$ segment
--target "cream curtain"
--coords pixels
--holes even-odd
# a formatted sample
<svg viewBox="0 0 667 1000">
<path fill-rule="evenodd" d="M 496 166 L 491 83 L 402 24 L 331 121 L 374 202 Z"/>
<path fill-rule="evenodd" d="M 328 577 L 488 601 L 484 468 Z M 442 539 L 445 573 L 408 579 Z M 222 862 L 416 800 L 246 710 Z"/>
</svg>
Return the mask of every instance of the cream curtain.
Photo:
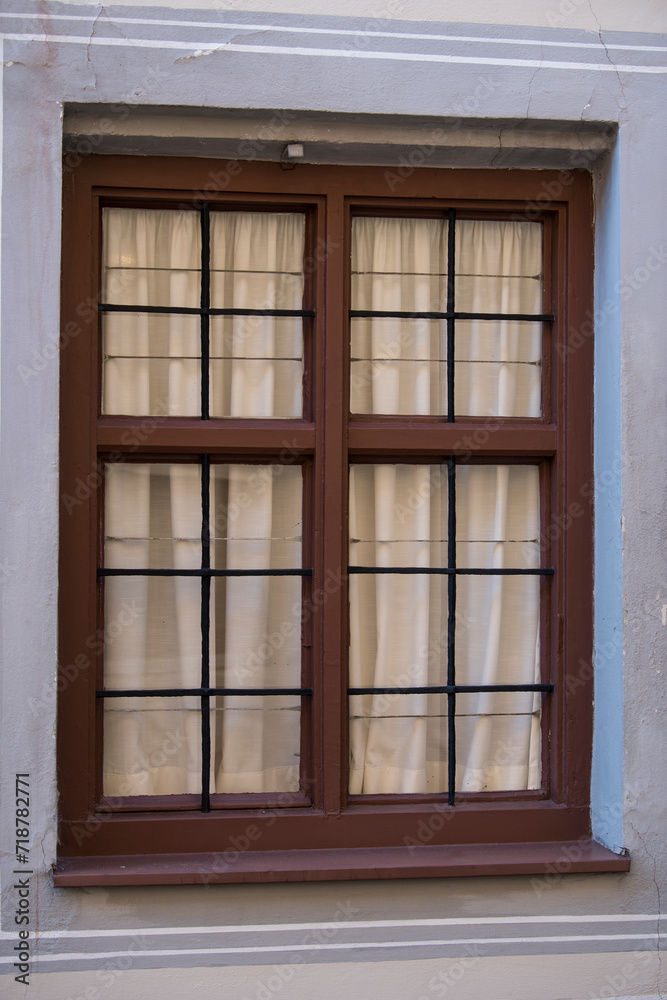
<svg viewBox="0 0 667 1000">
<path fill-rule="evenodd" d="M 120 577 L 105 580 L 105 685 L 107 689 L 196 688 L 201 684 L 201 585 L 198 577 Z M 112 568 L 197 569 L 201 564 L 201 469 L 197 464 L 110 464 L 106 470 L 105 566 Z M 301 687 L 301 578 L 244 577 L 212 580 L 209 678 L 216 687 Z M 104 314 L 103 412 L 158 416 L 200 414 L 200 338 L 198 317 L 145 314 L 130 311 Z M 302 470 L 297 466 L 211 466 L 211 550 L 213 567 L 236 569 L 300 568 L 301 562 Z M 201 718 L 198 698 L 105 698 L 104 792 L 108 795 L 175 794 L 201 790 Z M 107 209 L 104 214 L 103 299 L 113 305 L 199 306 L 201 246 L 198 216 L 192 212 Z M 211 416 L 300 416 L 303 357 L 301 318 L 211 317 Z M 302 309 L 304 217 L 294 213 L 213 213 L 211 229 L 211 303 L 214 307 Z M 292 791 L 299 787 L 300 698 L 211 698 L 211 789 L 223 792 Z"/>
<path fill-rule="evenodd" d="M 350 686 L 355 687 L 426 686 L 446 683 L 447 591 L 441 575 L 380 575 L 350 577 Z M 350 565 L 433 567 L 447 566 L 447 471 L 445 467 L 387 464 L 352 468 L 350 479 Z M 350 792 L 356 793 L 445 791 L 447 784 L 447 708 L 445 696 L 384 694 L 351 697 L 350 738 Z M 446 412 L 446 330 L 442 321 L 373 318 L 353 320 L 351 401 L 353 412 L 419 414 Z M 457 577 L 456 678 L 459 684 L 527 683 L 539 678 L 539 583 L 534 577 Z M 445 311 L 447 224 L 437 220 L 361 218 L 352 223 L 353 310 Z M 470 465 L 457 468 L 457 565 L 488 567 L 538 567 L 539 494 L 536 467 Z M 540 410 L 541 325 L 518 321 L 457 321 L 455 403 L 459 416 L 539 416 Z M 457 698 L 457 789 L 469 791 L 530 788 L 539 785 L 539 699 L 532 695 L 481 694 Z M 461 221 L 456 228 L 456 309 L 463 312 L 537 313 L 541 311 L 541 226 L 522 222 Z"/>
<path fill-rule="evenodd" d="M 102 409 L 104 413 L 159 416 L 197 416 L 200 412 L 200 330 L 198 317 L 193 315 L 111 312 L 103 314 L 103 388 Z M 198 213 L 183 211 L 106 208 L 103 214 L 103 250 L 102 297 L 104 302 L 114 305 L 161 306 L 196 308 L 200 305 L 201 238 Z"/>
<path fill-rule="evenodd" d="M 201 674 L 201 586 L 198 578 L 110 577 L 105 582 L 105 687 L 129 689 L 199 686 Z M 446 674 L 447 588 L 445 576 L 352 576 L 350 590 L 352 686 L 414 686 L 444 682 Z M 196 568 L 201 565 L 201 469 L 194 463 L 124 463 L 106 468 L 105 564 L 110 567 Z M 212 580 L 210 676 L 217 687 L 300 687 L 302 580 L 298 577 L 231 577 Z M 435 465 L 384 464 L 352 466 L 350 478 L 350 562 L 363 565 L 433 567 L 447 565 L 447 470 Z M 200 340 L 196 316 L 106 313 L 103 329 L 103 411 L 140 415 L 198 415 L 200 411 Z M 211 551 L 213 567 L 240 569 L 294 568 L 302 564 L 302 481 L 300 466 L 232 464 L 211 466 Z M 187 698 L 105 699 L 104 792 L 108 795 L 197 793 L 201 785 L 201 724 L 199 699 Z M 299 318 L 211 317 L 211 415 L 248 418 L 301 416 L 304 329 Z M 421 695 L 351 698 L 351 792 L 420 792 L 446 789 L 446 698 Z M 104 301 L 127 305 L 198 306 L 201 246 L 197 215 L 191 212 L 107 209 L 104 216 Z M 214 307 L 300 309 L 303 301 L 304 219 L 297 213 L 211 213 L 211 302 Z M 351 408 L 360 413 L 443 414 L 446 402 L 446 329 L 442 321 L 353 320 Z M 538 585 L 536 578 L 458 577 L 456 676 L 460 683 L 520 682 L 539 678 Z M 446 305 L 447 225 L 436 219 L 355 219 L 353 233 L 353 308 L 440 312 Z M 298 788 L 300 747 L 299 698 L 237 697 L 211 699 L 211 788 L 220 792 L 289 792 Z M 466 466 L 457 468 L 458 565 L 538 566 L 539 493 L 535 466 Z M 457 322 L 456 407 L 464 415 L 538 416 L 540 411 L 540 325 L 510 321 Z M 539 782 L 539 699 L 531 695 L 477 695 L 458 698 L 458 788 L 472 790 L 536 787 Z M 541 228 L 531 223 L 472 221 L 457 223 L 457 309 L 467 311 L 540 312 Z"/>
<path fill-rule="evenodd" d="M 199 686 L 201 678 L 200 587 L 199 579 L 142 577 L 112 577 L 105 581 L 105 687 L 113 689 L 169 688 Z M 197 465 L 153 465 L 130 463 L 107 466 L 105 480 L 105 565 L 111 568 L 195 568 L 201 565 L 201 474 Z M 161 417 L 200 413 L 200 338 L 197 317 L 126 312 L 103 315 L 103 412 Z M 201 742 L 200 701 L 195 698 L 105 699 L 104 793 L 110 795 L 169 794 L 201 790 Z M 194 212 L 121 209 L 104 210 L 103 301 L 114 304 L 195 307 L 199 305 L 201 249 L 198 216 Z"/>
</svg>

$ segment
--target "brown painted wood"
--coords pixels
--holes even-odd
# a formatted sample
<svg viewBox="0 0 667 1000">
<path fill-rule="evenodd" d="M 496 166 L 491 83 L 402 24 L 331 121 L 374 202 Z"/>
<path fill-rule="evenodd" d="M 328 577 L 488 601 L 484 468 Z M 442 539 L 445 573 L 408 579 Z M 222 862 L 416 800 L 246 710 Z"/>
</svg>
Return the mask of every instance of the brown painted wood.
<svg viewBox="0 0 667 1000">
<path fill-rule="evenodd" d="M 409 423 L 405 420 L 387 421 L 350 421 L 348 436 L 350 454 L 355 456 L 388 454 L 401 455 L 418 454 L 423 456 L 452 454 L 469 458 L 476 456 L 531 456 L 554 455 L 556 451 L 557 435 L 556 427 L 536 421 L 532 424 L 518 420 L 513 424 L 508 420 L 492 418 L 485 422 L 459 421 L 453 424 L 417 421 Z"/>
<path fill-rule="evenodd" d="M 59 760 L 61 867 L 55 884 L 147 884 L 187 882 L 390 877 L 535 872 L 562 856 L 563 846 L 590 836 L 589 793 L 592 728 L 592 681 L 580 671 L 592 656 L 592 340 L 586 324 L 592 305 L 592 199 L 590 175 L 574 170 L 564 186 L 557 171 L 417 170 L 392 195 L 381 168 L 299 166 L 289 172 L 272 163 L 225 164 L 220 161 L 91 156 L 64 179 L 62 323 L 67 342 L 61 353 L 62 388 Z M 118 800 L 101 799 L 101 703 L 95 697 L 100 625 L 95 573 L 101 537 L 100 461 L 195 460 L 203 451 L 223 460 L 302 462 L 305 470 L 304 563 L 315 567 L 312 581 L 304 579 L 304 677 L 315 691 L 303 718 L 303 797 L 212 796 L 212 813 L 202 816 L 189 796 Z M 443 459 L 452 454 L 474 461 L 537 462 L 541 469 L 543 566 L 555 565 L 556 575 L 541 580 L 543 677 L 557 687 L 543 702 L 543 789 L 537 792 L 461 796 L 453 811 L 438 796 L 347 797 L 347 461 Z M 306 326 L 303 420 L 210 420 L 99 416 L 99 331 L 95 309 L 99 282 L 100 204 L 194 207 L 205 196 L 214 209 L 302 209 L 307 213 L 308 261 L 304 306 L 317 314 Z M 465 217 L 542 219 L 545 227 L 544 308 L 556 318 L 544 326 L 543 415 L 541 419 L 467 419 L 448 426 L 442 419 L 348 415 L 349 214 L 440 215 L 452 205 Z M 241 838 L 251 822 L 262 831 L 230 872 L 217 871 L 205 854 L 228 851 L 231 837 Z M 568 871 L 626 870 L 630 862 L 589 843 Z M 559 199 L 535 213 L 535 199 L 561 185 Z M 405 837 L 420 838 L 415 862 L 406 860 Z"/>
<path fill-rule="evenodd" d="M 628 872 L 631 862 L 627 855 L 617 855 L 593 842 L 572 841 L 559 843 L 472 846 L 452 845 L 447 847 L 383 848 L 337 850 L 300 851 L 301 867 L 297 872 L 292 866 L 291 852 L 272 851 L 241 854 L 233 849 L 226 855 L 166 855 L 159 859 L 152 855 L 139 855 L 132 858 L 108 857 L 60 860 L 53 876 L 55 886 L 195 884 L 307 881 L 510 875 L 549 876 L 550 882 L 562 874 L 592 872 Z"/>
<path fill-rule="evenodd" d="M 114 451 L 124 455 L 192 454 L 206 452 L 217 455 L 261 454 L 274 457 L 283 462 L 290 462 L 295 454 L 310 454 L 314 451 L 315 429 L 313 424 L 300 421 L 225 420 L 203 420 L 178 418 L 145 418 L 103 416 L 99 419 L 97 435 L 98 447 L 107 451 Z"/>
</svg>

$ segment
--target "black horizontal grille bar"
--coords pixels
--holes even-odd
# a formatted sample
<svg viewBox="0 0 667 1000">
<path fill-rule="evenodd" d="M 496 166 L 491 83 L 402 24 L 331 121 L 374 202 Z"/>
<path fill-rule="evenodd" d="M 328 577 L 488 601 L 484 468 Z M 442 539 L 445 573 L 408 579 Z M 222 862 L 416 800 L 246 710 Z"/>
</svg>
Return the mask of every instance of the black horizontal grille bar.
<svg viewBox="0 0 667 1000">
<path fill-rule="evenodd" d="M 425 575 L 429 574 L 442 575 L 531 575 L 554 576 L 554 568 L 474 568 L 452 567 L 386 567 L 348 566 L 348 574 L 394 574 Z"/>
<path fill-rule="evenodd" d="M 388 310 L 349 310 L 349 317 L 353 319 L 358 318 L 391 318 L 414 319 L 447 320 L 451 319 L 458 320 L 495 320 L 541 322 L 553 322 L 555 318 L 554 314 L 493 313 L 470 312 L 424 311 L 415 312 Z"/>
<path fill-rule="evenodd" d="M 140 689 L 110 690 L 96 690 L 96 698 L 147 697 L 177 697 L 242 696 L 312 696 L 313 692 L 312 688 L 273 688 L 251 689 L 215 688 L 200 688 Z"/>
<path fill-rule="evenodd" d="M 348 695 L 353 696 L 379 694 L 459 694 L 463 693 L 532 692 L 540 692 L 551 693 L 554 689 L 554 684 L 510 684 L 488 685 L 454 685 L 403 687 L 365 687 L 348 689 Z"/>
<path fill-rule="evenodd" d="M 262 577 L 291 576 L 312 576 L 313 572 L 312 568 L 296 569 L 225 569 L 200 568 L 190 569 L 151 569 L 97 568 L 97 577 L 119 576 L 184 577 Z"/>
<path fill-rule="evenodd" d="M 140 306 L 112 304 L 99 304 L 98 308 L 100 312 L 131 313 L 180 314 L 189 315 L 251 316 L 292 317 L 303 317 L 312 318 L 316 315 L 314 310 L 263 309 L 182 307 L 174 306 L 156 306 L 144 305 Z"/>
</svg>

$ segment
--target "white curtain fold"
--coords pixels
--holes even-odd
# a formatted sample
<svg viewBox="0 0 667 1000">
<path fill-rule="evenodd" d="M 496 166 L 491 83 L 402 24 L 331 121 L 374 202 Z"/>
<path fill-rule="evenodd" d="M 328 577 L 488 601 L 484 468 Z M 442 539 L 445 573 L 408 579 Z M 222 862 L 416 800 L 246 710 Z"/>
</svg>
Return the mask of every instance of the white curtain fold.
<svg viewBox="0 0 667 1000">
<path fill-rule="evenodd" d="M 353 687 L 417 686 L 444 683 L 446 671 L 447 582 L 443 576 L 382 574 L 350 577 L 350 682 Z M 200 580 L 182 577 L 149 578 L 113 577 L 105 580 L 105 683 L 108 689 L 198 687 L 201 675 Z M 129 568 L 195 568 L 201 565 L 201 471 L 195 463 L 125 463 L 107 467 L 105 565 Z M 352 466 L 350 477 L 350 563 L 425 568 L 447 565 L 447 476 L 441 466 L 390 462 Z M 298 687 L 301 683 L 301 578 L 248 577 L 212 581 L 210 681 L 226 687 Z M 195 415 L 200 412 L 199 327 L 188 316 L 134 314 L 108 314 L 104 321 L 104 413 Z M 417 793 L 446 790 L 446 698 L 422 695 L 367 695 L 350 699 L 350 788 L 353 793 Z M 298 568 L 301 564 L 302 479 L 300 466 L 212 465 L 211 504 L 213 566 L 241 569 Z M 198 792 L 201 786 L 201 712 L 196 698 L 106 699 L 105 705 L 104 791 L 107 796 Z M 211 413 L 235 418 L 298 417 L 302 413 L 303 325 L 300 318 L 214 317 L 211 322 Z M 110 304 L 192 306 L 199 305 L 200 232 L 196 212 L 106 209 L 104 216 L 104 298 Z M 251 309 L 301 309 L 303 301 L 304 217 L 297 213 L 211 213 L 211 304 Z M 443 414 L 446 400 L 446 324 L 427 320 L 371 319 L 353 321 L 352 410 L 374 414 Z M 539 582 L 536 577 L 458 577 L 456 677 L 459 683 L 527 682 L 539 679 Z M 446 304 L 447 225 L 436 219 L 363 219 L 353 226 L 353 308 L 405 311 L 442 311 Z M 211 788 L 219 792 L 291 792 L 299 788 L 300 699 L 240 696 L 211 699 Z M 457 473 L 458 565 L 538 566 L 539 496 L 536 466 L 461 466 Z M 457 322 L 456 405 L 468 415 L 537 416 L 540 412 L 541 327 L 521 321 Z M 471 791 L 538 787 L 540 778 L 539 695 L 468 695 L 457 704 L 457 787 Z M 527 313 L 541 312 L 541 228 L 538 224 L 484 221 L 457 222 L 457 309 L 468 311 Z"/>
<path fill-rule="evenodd" d="M 393 687 L 426 685 L 428 681 L 428 644 L 432 623 L 430 613 L 431 588 L 428 575 L 379 574 L 376 578 L 351 574 L 350 581 L 351 639 L 350 654 L 350 687 Z M 407 565 L 428 568 L 431 564 L 431 538 L 441 527 L 432 523 L 432 508 L 429 500 L 430 466 L 352 466 L 350 493 L 350 565 L 374 565 L 384 568 Z M 403 791 L 426 792 L 427 694 L 352 696 L 351 701 L 351 742 L 350 787 L 353 794 Z"/>
<path fill-rule="evenodd" d="M 303 321 L 300 317 L 237 316 L 211 318 L 211 412 L 213 416 L 252 417 L 300 417 L 302 412 Z M 299 310 L 303 308 L 304 277 L 303 272 L 305 217 L 298 213 L 218 212 L 211 216 L 211 305 L 224 308 Z"/>
<path fill-rule="evenodd" d="M 103 412 L 133 415 L 170 416 L 196 416 L 200 411 L 201 352 L 198 318 L 182 314 L 115 313 L 103 313 Z M 200 303 L 201 236 L 198 213 L 189 211 L 107 208 L 103 214 L 104 251 L 102 293 L 103 302 L 116 305 L 157 306 L 197 308 Z"/>
<path fill-rule="evenodd" d="M 541 324 L 514 320 L 457 320 L 456 348 L 455 407 L 457 413 L 479 416 L 539 416 L 541 411 Z M 456 310 L 462 312 L 517 314 L 540 314 L 542 310 L 542 226 L 536 223 L 513 221 L 461 220 L 456 223 Z"/>
<path fill-rule="evenodd" d="M 105 643 L 105 686 L 110 689 L 199 688 L 201 681 L 201 582 L 198 577 L 109 577 L 105 584 L 105 623 L 128 620 Z M 107 567 L 189 569 L 201 567 L 201 468 L 188 462 L 157 465 L 132 463 L 107 466 L 105 559 Z M 210 683 L 230 687 L 300 687 L 301 578 L 275 579 L 260 576 L 211 581 Z M 200 413 L 200 338 L 198 317 L 152 314 L 106 313 L 104 329 L 104 413 L 195 415 Z M 201 790 L 201 703 L 197 697 L 105 699 L 104 792 L 108 795 L 197 793 Z M 199 306 L 201 242 L 198 214 L 178 211 L 107 209 L 104 214 L 103 300 L 116 305 Z M 219 568 L 264 569 L 301 567 L 301 467 L 213 466 L 211 489 L 212 563 Z M 303 339 L 301 318 L 235 317 L 211 321 L 211 415 L 255 418 L 301 415 Z M 211 297 L 213 306 L 253 309 L 302 309 L 304 218 L 300 213 L 213 213 L 211 231 Z M 222 792 L 293 791 L 299 788 L 300 698 L 289 697 L 211 698 L 211 789 Z"/>
<path fill-rule="evenodd" d="M 215 213 L 211 226 L 212 304 L 251 309 L 302 309 L 305 216 L 298 214 L 255 213 Z M 248 418 L 302 415 L 302 390 L 303 324 L 300 318 L 235 317 L 221 324 L 212 341 L 212 356 L 220 359 L 220 378 L 213 377 L 212 413 Z M 298 700 L 273 695 L 221 698 L 221 756 L 215 784 L 218 792 L 296 791 L 299 786 Z M 271 638 L 280 622 L 275 579 L 260 576 L 228 579 L 226 586 L 226 627 L 223 677 L 225 687 L 300 687 L 300 649 L 294 649 L 294 639 L 274 650 Z M 227 518 L 227 568 L 269 570 L 281 556 L 272 545 L 277 517 L 276 504 L 292 502 L 301 517 L 300 469 L 282 470 L 288 474 L 280 477 L 265 465 L 261 477 L 256 466 L 229 466 L 226 505 L 236 516 Z M 290 552 L 296 563 L 281 568 L 300 568 L 300 546 Z M 284 495 L 288 482 L 292 497 Z M 287 619 L 293 627 L 293 612 Z"/>
<path fill-rule="evenodd" d="M 385 317 L 376 319 L 358 318 L 352 320 L 351 411 L 356 412 L 419 414 L 439 413 L 446 404 L 446 324 L 442 322 Z M 447 224 L 438 219 L 364 218 L 353 219 L 352 268 L 353 309 L 407 312 L 428 312 L 445 310 L 447 294 Z"/>
<path fill-rule="evenodd" d="M 105 685 L 107 689 L 160 689 L 199 686 L 201 674 L 200 641 L 200 584 L 198 578 L 121 576 L 105 579 Z M 198 466 L 129 464 L 107 465 L 105 481 L 105 566 L 112 568 L 192 568 L 200 565 L 200 513 L 190 500 L 201 489 Z M 201 731 L 199 698 L 105 698 L 104 793 L 110 795 L 169 794 L 196 792 L 201 789 Z"/>
<path fill-rule="evenodd" d="M 415 686 L 446 683 L 446 593 L 441 578 L 431 575 L 402 577 L 378 574 L 372 585 L 353 575 L 350 584 L 350 686 Z M 351 698 L 350 743 L 350 789 L 352 793 L 445 791 L 447 778 L 446 698 L 378 695 Z M 529 683 L 539 677 L 539 584 L 535 578 L 498 576 L 457 577 L 457 683 Z M 405 311 L 444 310 L 446 303 L 446 225 L 435 220 L 366 218 L 353 220 L 353 309 Z M 350 563 L 358 563 L 364 550 L 359 537 L 374 539 L 374 565 L 429 566 L 430 548 L 419 539 L 446 539 L 446 521 L 435 524 L 434 503 L 442 512 L 448 484 L 442 470 L 421 466 L 375 465 L 371 485 L 358 467 L 352 467 L 350 481 Z M 444 413 L 446 343 L 442 336 L 421 339 L 420 320 L 371 318 L 352 334 L 352 357 L 367 359 L 352 372 L 352 409 L 357 412 L 417 414 Z M 520 321 L 457 321 L 455 387 L 457 412 L 470 415 L 537 416 L 540 412 L 541 326 Z M 466 791 L 531 788 L 539 785 L 539 696 L 481 693 L 460 698 L 457 707 L 457 788 Z M 513 565 L 536 566 L 539 507 L 536 467 L 469 467 L 457 495 L 458 539 L 464 565 L 500 569 Z M 457 310 L 469 312 L 541 313 L 541 225 L 483 220 L 456 223 Z M 397 501 L 396 478 L 401 476 L 405 502 Z M 403 546 L 407 521 L 412 545 Z"/>
<path fill-rule="evenodd" d="M 297 688 L 301 686 L 301 577 L 229 577 L 224 586 L 225 643 L 220 646 L 217 672 L 221 686 L 229 688 Z M 233 465 L 218 469 L 216 508 L 225 511 L 226 530 L 220 542 L 220 550 L 226 549 L 225 564 L 228 569 L 256 570 L 301 568 L 301 518 L 302 488 L 300 467 Z M 218 732 L 220 751 L 215 787 L 217 792 L 293 792 L 299 790 L 300 702 L 299 696 L 229 696 L 218 699 Z"/>
</svg>

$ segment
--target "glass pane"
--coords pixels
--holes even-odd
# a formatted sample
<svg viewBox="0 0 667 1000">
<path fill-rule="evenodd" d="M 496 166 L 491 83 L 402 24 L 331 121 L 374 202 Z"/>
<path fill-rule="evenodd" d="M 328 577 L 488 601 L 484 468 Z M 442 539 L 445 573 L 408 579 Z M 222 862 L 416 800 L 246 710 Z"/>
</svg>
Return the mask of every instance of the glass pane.
<svg viewBox="0 0 667 1000">
<path fill-rule="evenodd" d="M 201 794 L 201 715 L 198 698 L 118 698 L 105 701 L 104 722 L 104 766 L 103 793 L 108 796 Z"/>
<path fill-rule="evenodd" d="M 283 318 L 254 316 L 234 317 L 213 317 L 211 319 L 211 415 L 217 417 L 235 416 L 254 417 L 301 417 L 303 402 L 303 318 Z"/>
<path fill-rule="evenodd" d="M 455 292 L 457 312 L 541 313 L 543 269 L 542 252 L 542 224 L 537 222 L 478 220 L 457 220 L 455 228 L 456 238 L 455 260 L 456 264 Z"/>
<path fill-rule="evenodd" d="M 201 244 L 200 221 L 198 213 L 189 211 L 118 208 L 104 208 L 103 215 L 102 301 L 109 304 L 144 305 L 197 308 L 200 304 L 201 290 Z"/>
<path fill-rule="evenodd" d="M 445 793 L 448 789 L 448 700 L 447 695 L 416 695 L 383 694 L 350 697 L 350 794 L 408 794 Z M 498 695 L 480 694 L 456 695 L 456 768 L 455 791 L 462 792 L 525 790 L 539 787 L 541 766 L 540 713 L 540 694 Z"/>
<path fill-rule="evenodd" d="M 539 576 L 472 576 L 460 575 L 457 579 L 456 675 L 458 684 L 519 684 L 539 682 L 539 599 L 541 582 Z"/>
<path fill-rule="evenodd" d="M 201 682 L 201 584 L 199 578 L 163 577 L 108 577 L 104 583 L 105 607 L 105 685 L 106 689 L 127 690 L 199 687 Z"/>
<path fill-rule="evenodd" d="M 351 357 L 350 408 L 353 413 L 418 414 L 441 414 L 447 411 L 447 322 L 437 320 L 386 318 L 352 318 L 351 323 Z"/>
<path fill-rule="evenodd" d="M 377 318 L 354 318 L 351 323 L 351 411 L 357 413 L 437 414 L 446 411 L 446 324 L 441 320 Z M 442 219 L 356 218 L 352 220 L 352 310 L 415 312 L 444 311 L 447 299 L 447 223 Z"/>
<path fill-rule="evenodd" d="M 535 465 L 471 465 L 457 464 L 456 469 L 457 523 L 457 567 L 506 568 L 540 568 L 540 535 L 539 468 Z"/>
<path fill-rule="evenodd" d="M 272 417 L 301 417 L 303 404 L 302 399 L 304 319 L 300 317 L 237 316 L 239 317 L 211 317 L 211 416 Z M 213 308 L 303 310 L 304 276 L 305 216 L 300 213 L 214 212 L 211 217 L 211 304 Z"/>
<path fill-rule="evenodd" d="M 300 784 L 300 729 L 301 699 L 297 697 L 285 698 L 253 698 L 228 697 L 216 699 L 215 726 L 215 783 L 212 787 L 218 793 L 298 792 Z"/>
<path fill-rule="evenodd" d="M 456 786 L 458 791 L 467 792 L 522 790 L 539 788 L 541 779 L 541 745 L 540 720 L 542 695 L 538 693 L 500 694 L 483 692 L 458 696 L 456 704 L 456 743 L 457 749 Z"/>
<path fill-rule="evenodd" d="M 447 415 L 447 324 L 443 320 L 363 317 L 351 319 L 351 413 Z M 352 310 L 422 312 L 447 310 L 447 224 L 441 220 L 358 218 L 352 222 Z M 455 412 L 473 416 L 541 416 L 542 323 L 498 320 L 455 321 Z M 541 223 L 459 219 L 456 224 L 455 311 L 459 312 L 540 314 L 542 310 L 543 268 Z"/>
<path fill-rule="evenodd" d="M 383 694 L 385 695 L 350 696 L 350 794 L 417 794 L 446 792 L 448 787 L 447 760 L 447 698 L 443 696 Z"/>
<path fill-rule="evenodd" d="M 442 683 L 446 676 L 447 620 L 447 576 L 436 574 L 349 574 L 350 624 L 350 687 L 417 686 Z M 447 566 L 447 467 L 437 465 L 353 465 L 350 470 L 350 566 L 431 568 Z M 425 696 L 401 697 L 393 695 L 350 698 L 351 792 L 426 790 L 426 765 L 422 756 L 422 775 L 415 774 L 411 756 L 417 753 L 415 745 L 426 738 L 423 720 L 411 719 L 372 723 L 371 728 L 379 742 L 368 742 L 369 725 L 367 717 L 374 705 L 398 705 L 406 717 L 425 710 Z M 382 747 L 391 748 L 384 762 Z M 405 747 L 404 757 L 397 756 L 399 747 Z"/>
<path fill-rule="evenodd" d="M 198 687 L 201 681 L 201 581 L 193 577 L 119 576 L 105 578 L 105 686 L 110 689 Z M 117 463 L 105 466 L 105 566 L 111 568 L 146 569 L 195 569 L 201 567 L 201 469 L 197 465 Z"/>
<path fill-rule="evenodd" d="M 201 679 L 201 577 L 106 577 L 105 582 L 105 688 L 147 690 L 200 687 Z M 211 579 L 210 678 L 214 686 L 234 688 L 301 688 L 301 621 L 303 582 L 301 576 L 270 577 L 260 576 Z M 107 464 L 106 469 L 105 565 L 111 568 L 198 568 L 201 564 L 201 468 L 192 464 Z M 300 569 L 302 562 L 302 467 L 283 465 L 214 465 L 211 470 L 211 561 L 214 569 Z M 108 699 L 105 703 L 105 795 L 198 793 L 201 788 L 201 730 L 199 698 Z M 299 789 L 301 740 L 300 719 L 301 697 L 293 695 L 211 697 L 211 788 L 219 792 L 291 792 Z"/>
<path fill-rule="evenodd" d="M 443 574 L 351 574 L 349 578 L 350 612 L 350 688 L 418 687 L 447 684 L 448 576 Z M 357 465 L 350 468 L 350 566 L 447 568 L 447 466 Z M 447 790 L 447 697 L 428 693 L 404 695 L 390 693 L 350 696 L 350 789 L 353 794 L 440 792 Z M 455 656 L 457 685 L 533 684 L 540 681 L 539 642 L 540 576 L 456 575 Z M 540 517 L 538 466 L 459 464 L 456 468 L 457 532 L 457 568 L 539 568 L 540 561 L 539 529 Z M 539 784 L 539 726 L 541 695 L 530 693 L 457 697 L 457 715 L 461 714 L 461 760 L 471 761 L 456 773 L 458 790 L 533 788 Z"/>
<path fill-rule="evenodd" d="M 149 568 L 153 569 L 196 568 L 201 567 L 201 467 L 193 464 L 148 464 L 127 462 L 105 465 L 105 566 L 112 568 Z"/>
<path fill-rule="evenodd" d="M 539 417 L 541 413 L 542 324 L 525 322 L 485 320 L 468 321 L 456 320 L 455 369 L 455 407 L 457 413 L 475 416 L 518 416 Z"/>
<path fill-rule="evenodd" d="M 407 309 L 425 310 L 442 307 L 446 303 L 448 222 L 443 219 L 357 217 L 352 219 L 352 267 L 354 296 L 352 309 L 402 309 L 405 300 Z M 412 276 L 405 284 L 383 284 L 386 276 Z M 367 301 L 377 287 L 380 301 Z M 401 300 L 386 304 L 386 296 L 390 294 Z M 376 278 L 381 282 L 375 286 Z"/>
<path fill-rule="evenodd" d="M 107 313 L 102 315 L 103 356 L 103 379 L 102 412 L 133 415 L 170 416 L 198 416 L 201 412 L 200 319 L 196 316 L 135 313 Z"/>
<path fill-rule="evenodd" d="M 301 688 L 301 618 L 303 585 L 301 576 L 268 577 L 259 576 L 215 578 L 212 593 L 212 665 L 216 686 L 232 688 Z M 295 465 L 223 465 L 212 466 L 211 536 L 213 565 L 217 568 L 261 570 L 302 568 L 302 468 Z M 215 766 L 215 791 L 222 792 L 296 791 L 299 785 L 300 727 L 300 697 L 263 695 L 216 697 Z"/>
</svg>

